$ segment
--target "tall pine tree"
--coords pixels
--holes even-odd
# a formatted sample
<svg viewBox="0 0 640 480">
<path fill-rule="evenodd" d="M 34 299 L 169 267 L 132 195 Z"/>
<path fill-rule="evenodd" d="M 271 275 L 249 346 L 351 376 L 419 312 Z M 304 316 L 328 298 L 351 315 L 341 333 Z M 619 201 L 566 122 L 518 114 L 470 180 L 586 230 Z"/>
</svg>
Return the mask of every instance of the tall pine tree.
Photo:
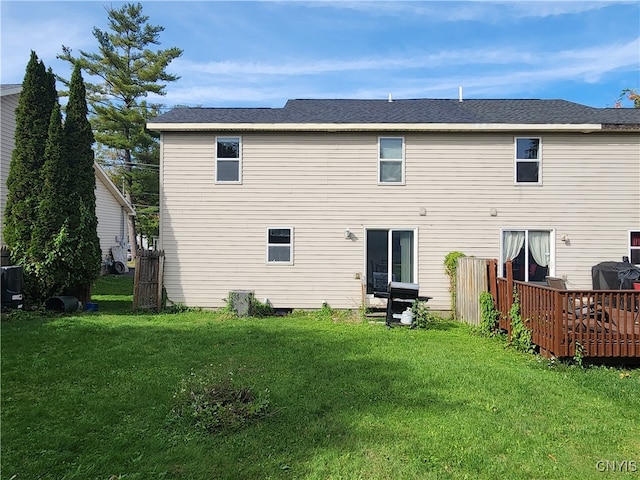
<svg viewBox="0 0 640 480">
<path fill-rule="evenodd" d="M 90 299 L 90 287 L 99 274 L 101 263 L 101 251 L 97 232 L 96 201 L 95 191 L 96 187 L 95 173 L 93 168 L 94 158 L 93 144 L 94 138 L 89 120 L 85 85 L 82 78 L 80 65 L 76 64 L 71 78 L 64 130 L 64 140 L 65 152 L 73 178 L 69 194 L 69 204 L 72 208 L 68 213 L 69 236 L 75 241 L 75 255 L 69 269 L 74 274 L 70 286 L 71 292 L 85 302 Z"/>
<path fill-rule="evenodd" d="M 175 47 L 163 50 L 151 50 L 151 46 L 159 44 L 159 35 L 165 29 L 161 26 L 149 25 L 147 16 L 142 14 L 142 4 L 127 3 L 120 8 L 107 8 L 109 32 L 94 28 L 92 33 L 98 42 L 98 53 L 91 53 L 80 50 L 79 57 L 74 57 L 68 47 L 63 46 L 63 53 L 58 58 L 80 65 L 92 80 L 97 78 L 97 83 L 86 82 L 88 101 L 92 109 L 91 120 L 97 142 L 115 151 L 118 164 L 122 167 L 126 198 L 133 205 L 139 205 L 137 194 L 140 190 L 136 185 L 146 180 L 138 173 L 145 170 L 143 163 L 159 164 L 158 157 L 141 159 L 138 155 L 155 151 L 149 146 L 158 139 L 145 129 L 146 121 L 157 114 L 159 106 L 149 103 L 144 99 L 150 94 L 165 95 L 165 82 L 175 81 L 180 77 L 166 72 L 169 63 L 182 54 L 182 50 Z M 129 217 L 128 230 L 132 251 L 135 255 L 137 231 L 134 217 Z M 158 183 L 157 167 L 154 171 L 154 183 Z"/>
</svg>

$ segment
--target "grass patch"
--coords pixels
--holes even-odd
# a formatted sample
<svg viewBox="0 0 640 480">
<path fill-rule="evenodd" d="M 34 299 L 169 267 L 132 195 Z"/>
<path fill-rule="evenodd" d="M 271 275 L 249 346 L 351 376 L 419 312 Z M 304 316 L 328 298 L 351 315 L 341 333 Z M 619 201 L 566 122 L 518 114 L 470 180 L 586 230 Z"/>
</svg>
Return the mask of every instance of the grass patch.
<svg viewBox="0 0 640 480">
<path fill-rule="evenodd" d="M 97 279 L 92 290 L 92 301 L 98 304 L 99 310 L 114 314 L 127 314 L 132 312 L 134 280 L 133 276 L 123 275 L 105 275 Z"/>
<path fill-rule="evenodd" d="M 302 313 L 283 318 L 233 319 L 210 312 L 187 312 L 176 314 L 125 314 L 117 304 L 108 303 L 109 293 L 96 287 L 94 298 L 100 296 L 98 313 L 47 317 L 24 315 L 2 322 L 2 477 L 56 479 L 269 479 L 541 479 L 597 479 L 611 477 L 598 469 L 598 461 L 640 462 L 640 373 L 636 370 L 570 367 L 506 349 L 501 341 L 471 335 L 467 326 L 449 323 L 443 329 L 386 329 L 384 325 L 345 321 L 332 315 Z M 231 392 L 250 392 L 252 401 L 261 398 L 269 403 L 262 413 L 231 428 L 197 428 L 174 410 L 184 404 L 183 387 L 190 385 L 214 386 L 221 384 L 234 387 Z M 637 478 L 635 471 L 617 472 L 615 478 Z M 129 294 L 124 287 L 114 302 Z"/>
</svg>

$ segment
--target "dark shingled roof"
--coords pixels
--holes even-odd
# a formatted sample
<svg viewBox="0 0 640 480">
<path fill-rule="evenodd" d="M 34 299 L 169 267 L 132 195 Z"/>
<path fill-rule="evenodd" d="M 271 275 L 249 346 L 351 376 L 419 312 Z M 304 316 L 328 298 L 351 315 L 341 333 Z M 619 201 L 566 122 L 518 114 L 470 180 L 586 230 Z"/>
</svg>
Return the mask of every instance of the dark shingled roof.
<svg viewBox="0 0 640 480">
<path fill-rule="evenodd" d="M 288 101 L 283 108 L 176 108 L 150 121 L 150 125 L 157 123 L 246 123 L 261 124 L 265 123 L 298 124 L 330 123 L 339 124 L 362 123 L 370 124 L 381 123 L 398 123 L 519 124 L 593 124 L 640 125 L 640 109 L 605 109 L 595 108 L 563 100 L 510 99 L 494 100 L 475 100 L 431 99 L 385 100 L 329 99 L 298 99 Z"/>
<path fill-rule="evenodd" d="M 22 85 L 23 84 L 0 84 L 0 92 L 6 92 L 11 90 L 20 89 L 21 89 Z"/>
</svg>

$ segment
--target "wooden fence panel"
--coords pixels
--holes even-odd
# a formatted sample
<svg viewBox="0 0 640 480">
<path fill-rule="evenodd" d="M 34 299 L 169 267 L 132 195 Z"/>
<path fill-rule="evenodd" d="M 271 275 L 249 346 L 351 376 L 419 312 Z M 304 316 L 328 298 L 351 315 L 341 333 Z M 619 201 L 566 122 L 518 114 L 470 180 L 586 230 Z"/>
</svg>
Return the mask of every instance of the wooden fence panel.
<svg viewBox="0 0 640 480">
<path fill-rule="evenodd" d="M 489 290 L 488 286 L 487 271 L 488 260 L 474 257 L 460 257 L 458 261 L 456 273 L 456 293 L 455 314 L 457 319 L 473 325 L 480 325 L 480 308 L 479 299 L 480 293 Z"/>
<path fill-rule="evenodd" d="M 162 308 L 162 293 L 163 287 L 162 283 L 164 258 L 164 251 L 147 251 L 141 250 L 135 258 L 134 293 L 133 304 L 134 310 L 149 310 L 159 312 Z"/>
</svg>

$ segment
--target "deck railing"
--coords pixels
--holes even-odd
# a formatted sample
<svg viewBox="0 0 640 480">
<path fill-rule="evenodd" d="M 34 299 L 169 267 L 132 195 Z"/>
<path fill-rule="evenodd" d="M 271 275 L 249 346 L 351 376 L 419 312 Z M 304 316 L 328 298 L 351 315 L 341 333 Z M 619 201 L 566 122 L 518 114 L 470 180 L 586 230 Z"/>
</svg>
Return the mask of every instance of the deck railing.
<svg viewBox="0 0 640 480">
<path fill-rule="evenodd" d="M 584 290 L 558 290 L 545 286 L 502 278 L 497 278 L 496 305 L 500 313 L 500 327 L 510 335 L 511 329 L 509 313 L 513 300 L 513 291 L 517 292 L 521 317 L 531 332 L 533 342 L 540 348 L 540 352 L 546 356 L 571 357 L 576 356 L 576 346 L 581 345 L 579 354 L 585 357 L 640 357 L 640 291 L 632 290 L 608 290 L 604 291 Z"/>
</svg>

